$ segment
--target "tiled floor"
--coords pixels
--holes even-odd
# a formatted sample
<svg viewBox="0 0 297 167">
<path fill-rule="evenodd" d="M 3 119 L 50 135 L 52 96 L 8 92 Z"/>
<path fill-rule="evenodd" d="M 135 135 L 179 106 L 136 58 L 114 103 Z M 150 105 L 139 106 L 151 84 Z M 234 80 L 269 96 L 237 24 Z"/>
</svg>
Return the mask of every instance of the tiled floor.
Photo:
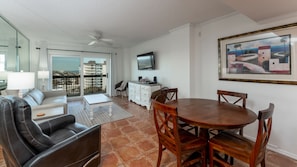
<svg viewBox="0 0 297 167">
<path fill-rule="evenodd" d="M 114 97 L 113 101 L 134 115 L 133 117 L 123 120 L 102 125 L 102 146 L 101 150 L 102 152 L 101 163 L 99 167 L 152 167 L 156 166 L 157 155 L 158 149 L 158 142 L 153 120 L 153 115 L 151 111 L 148 111 L 143 107 L 137 105 L 128 101 L 126 98 Z M 268 150 L 267 156 L 266 167 L 297 167 L 297 160 L 293 160 L 279 154 L 269 151 Z M 164 151 L 161 164 L 162 167 L 176 167 L 175 156 L 168 151 Z M 0 167 L 6 167 L 3 161 L 2 154 L 0 154 Z M 242 165 L 242 163 L 236 161 L 234 166 L 240 167 L 244 167 L 248 165 Z M 70 105 L 76 102 L 71 102 Z"/>
<path fill-rule="evenodd" d="M 102 125 L 102 161 L 100 167 L 141 167 L 139 166 L 147 167 L 156 166 L 158 147 L 158 143 L 157 136 L 155 130 L 152 111 L 147 111 L 145 107 L 141 107 L 133 103 L 129 102 L 125 99 L 114 97 L 113 101 L 119 104 L 123 108 L 132 113 L 134 117 L 124 120 L 108 124 Z M 267 156 L 266 167 L 297 167 L 297 160 L 293 160 L 279 154 L 269 151 L 268 150 Z M 168 151 L 164 151 L 161 164 L 162 167 L 176 167 L 175 156 Z M 237 161 L 236 161 L 234 166 L 241 167 L 248 166 Z"/>
</svg>

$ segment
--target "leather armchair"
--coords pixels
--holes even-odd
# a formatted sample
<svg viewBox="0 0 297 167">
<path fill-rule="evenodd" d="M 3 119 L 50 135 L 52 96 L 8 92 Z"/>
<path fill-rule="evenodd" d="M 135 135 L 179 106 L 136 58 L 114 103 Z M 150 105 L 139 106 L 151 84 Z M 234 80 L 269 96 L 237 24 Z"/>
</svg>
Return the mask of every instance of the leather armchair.
<svg viewBox="0 0 297 167">
<path fill-rule="evenodd" d="M 101 138 L 101 125 L 96 125 L 89 128 L 81 124 L 75 122 L 75 117 L 72 115 L 66 115 L 38 124 L 31 119 L 31 108 L 26 101 L 20 98 L 12 96 L 8 97 L 0 97 L 0 143 L 2 147 L 3 154 L 7 167 L 15 167 L 22 166 L 29 167 L 66 166 L 72 167 L 85 166 L 98 166 L 100 162 Z"/>
</svg>

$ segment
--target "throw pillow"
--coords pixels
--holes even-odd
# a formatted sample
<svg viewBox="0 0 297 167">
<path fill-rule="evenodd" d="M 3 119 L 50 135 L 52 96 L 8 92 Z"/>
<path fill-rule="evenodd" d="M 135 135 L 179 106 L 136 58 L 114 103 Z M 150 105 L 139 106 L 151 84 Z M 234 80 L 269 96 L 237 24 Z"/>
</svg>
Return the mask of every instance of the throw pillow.
<svg viewBox="0 0 297 167">
<path fill-rule="evenodd" d="M 40 104 L 38 105 L 42 104 L 42 100 L 43 101 L 45 97 L 43 93 L 44 92 L 42 92 L 38 89 L 35 88 L 33 89 L 30 91 L 29 91 L 27 95 L 29 95 L 38 103 L 36 104 Z"/>
<path fill-rule="evenodd" d="M 13 106 L 15 114 L 15 123 L 18 130 L 28 143 L 39 152 L 41 152 L 45 150 L 54 145 L 54 144 L 47 135 L 42 132 L 41 128 L 37 125 L 35 121 L 32 121 L 31 116 L 31 108 L 25 100 L 18 97 L 13 97 L 13 102 L 14 100 Z"/>
<path fill-rule="evenodd" d="M 27 95 L 22 98 L 31 106 L 38 106 L 37 102 L 33 99 L 34 98 L 29 95 Z"/>
</svg>

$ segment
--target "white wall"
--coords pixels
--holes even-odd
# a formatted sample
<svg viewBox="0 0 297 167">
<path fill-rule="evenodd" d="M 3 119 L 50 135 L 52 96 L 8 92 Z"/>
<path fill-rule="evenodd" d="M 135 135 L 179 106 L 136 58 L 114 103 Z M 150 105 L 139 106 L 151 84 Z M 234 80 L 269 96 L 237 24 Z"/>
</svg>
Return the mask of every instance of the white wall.
<svg viewBox="0 0 297 167">
<path fill-rule="evenodd" d="M 258 111 L 268 107 L 269 102 L 275 103 L 275 111 L 273 117 L 273 126 L 271 136 L 269 143 L 269 148 L 280 153 L 291 157 L 297 160 L 297 133 L 295 133 L 297 129 L 297 105 L 296 101 L 297 97 L 297 86 L 293 85 L 286 85 L 242 82 L 222 81 L 218 81 L 218 46 L 217 39 L 223 37 L 243 33 L 290 23 L 296 21 L 296 18 L 292 18 L 273 22 L 259 24 L 240 14 L 232 14 L 194 27 L 194 30 L 188 25 L 180 27 L 166 35 L 143 43 L 131 48 L 129 52 L 125 53 L 130 55 L 131 63 L 131 80 L 137 80 L 138 76 L 142 76 L 152 80 L 153 76 L 157 76 L 160 83 L 164 86 L 179 88 L 179 97 L 197 97 L 213 99 L 217 99 L 216 90 L 223 89 L 248 93 L 247 107 L 258 113 Z M 154 50 L 157 54 L 157 69 L 152 71 L 137 71 L 136 55 Z M 244 130 L 245 136 L 255 140 L 257 123 L 255 123 L 247 126 Z"/>
<path fill-rule="evenodd" d="M 268 107 L 269 102 L 275 103 L 275 111 L 273 117 L 273 126 L 269 143 L 272 149 L 283 154 L 290 156 L 297 159 L 297 142 L 297 133 L 293 133 L 297 130 L 297 102 L 297 85 L 284 85 L 274 84 L 252 83 L 225 81 L 218 81 L 218 48 L 217 39 L 223 37 L 257 30 L 272 27 L 283 24 L 290 23 L 297 20 L 293 18 L 272 23 L 266 24 L 258 24 L 243 15 L 235 14 L 223 19 L 207 23 L 196 27 L 201 33 L 200 41 L 201 51 L 199 55 L 201 62 L 197 62 L 201 67 L 201 75 L 200 82 L 201 86 L 199 92 L 202 92 L 199 96 L 213 99 L 217 98 L 216 93 L 216 89 L 223 89 L 244 92 L 248 93 L 247 107 L 256 112 L 260 110 Z M 255 128 L 258 126 L 255 122 L 253 125 L 250 125 L 245 128 L 245 135 L 252 137 L 256 136 Z"/>
<path fill-rule="evenodd" d="M 179 97 L 190 97 L 190 49 L 189 51 L 190 44 L 190 40 L 189 36 L 191 25 L 184 25 L 186 26 L 179 27 L 169 32 L 169 34 L 140 44 L 130 49 L 131 69 L 131 80 L 137 81 L 139 75 L 152 81 L 154 76 L 156 76 L 159 83 L 163 86 L 172 87 L 176 87 L 180 90 L 179 93 Z M 137 65 L 136 56 L 153 50 L 156 54 L 156 70 L 138 70 Z"/>
</svg>

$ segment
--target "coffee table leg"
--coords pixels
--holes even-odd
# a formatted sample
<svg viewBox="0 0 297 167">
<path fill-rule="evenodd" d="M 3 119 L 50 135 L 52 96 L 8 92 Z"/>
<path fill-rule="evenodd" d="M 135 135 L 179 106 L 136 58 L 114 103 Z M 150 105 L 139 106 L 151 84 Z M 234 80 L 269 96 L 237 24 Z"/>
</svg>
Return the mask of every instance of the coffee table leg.
<svg viewBox="0 0 297 167">
<path fill-rule="evenodd" d="M 84 98 L 83 103 L 85 113 L 86 111 L 86 102 Z"/>
<path fill-rule="evenodd" d="M 112 104 L 109 104 L 109 115 L 111 118 L 112 114 Z"/>
<path fill-rule="evenodd" d="M 90 119 L 93 120 L 94 110 L 93 112 L 93 107 L 90 106 L 89 110 L 90 114 Z"/>
</svg>

